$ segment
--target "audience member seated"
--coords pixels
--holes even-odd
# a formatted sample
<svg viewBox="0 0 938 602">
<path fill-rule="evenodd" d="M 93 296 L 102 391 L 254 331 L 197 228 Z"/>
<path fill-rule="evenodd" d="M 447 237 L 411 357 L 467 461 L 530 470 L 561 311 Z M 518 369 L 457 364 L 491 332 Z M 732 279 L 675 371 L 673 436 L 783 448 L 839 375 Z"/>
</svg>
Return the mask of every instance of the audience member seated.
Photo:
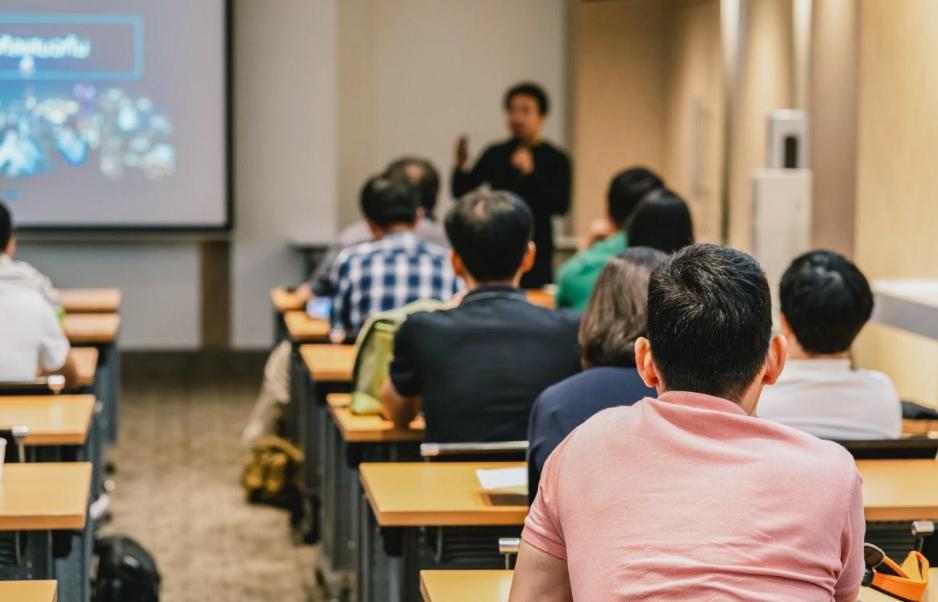
<svg viewBox="0 0 938 602">
<path fill-rule="evenodd" d="M 346 248 L 336 257 L 329 278 L 333 289 L 330 319 L 330 338 L 335 342 L 352 341 L 366 318 L 371 314 L 396 308 L 421 299 L 447 300 L 458 291 L 459 283 L 444 249 L 421 240 L 416 234 L 420 196 L 417 187 L 404 178 L 380 176 L 370 179 L 362 196 L 362 207 L 366 222 L 372 233 L 373 241 Z"/>
<path fill-rule="evenodd" d="M 627 234 L 630 246 L 640 246 L 653 248 L 669 254 L 694 243 L 693 223 L 690 211 L 685 201 L 671 191 L 661 190 L 650 194 L 635 210 Z"/>
<path fill-rule="evenodd" d="M 373 240 L 346 248 L 339 252 L 328 278 L 333 295 L 330 320 L 332 340 L 336 342 L 352 342 L 357 332 L 371 313 L 393 309 L 421 299 L 447 300 L 458 290 L 459 282 L 450 265 L 446 250 L 421 240 L 415 234 L 416 224 L 419 220 L 418 193 L 414 184 L 404 178 L 379 176 L 368 180 L 361 190 L 361 208 Z M 282 341 L 271 354 L 266 363 L 260 393 L 242 435 L 242 443 L 249 446 L 262 436 L 275 432 L 283 408 L 290 400 L 290 341 Z"/>
<path fill-rule="evenodd" d="M 514 602 L 533 600 L 818 600 L 855 601 L 864 571 L 863 546 L 865 529 L 860 476 L 850 455 L 840 446 L 789 427 L 753 416 L 762 388 L 776 381 L 786 361 L 786 339 L 772 333 L 770 288 L 760 267 L 749 255 L 726 247 L 700 245 L 685 248 L 651 274 L 648 293 L 647 337 L 636 340 L 635 363 L 645 383 L 658 390 L 658 398 L 600 412 L 569 435 L 547 460 L 535 501 L 526 520 L 510 598 Z"/>
<path fill-rule="evenodd" d="M 852 343 L 871 315 L 874 302 L 869 284 L 859 269 L 844 257 L 830 251 L 816 251 L 797 257 L 785 273 L 780 283 L 781 330 L 789 342 L 789 356 L 785 371 L 774 386 L 766 388 L 759 403 L 759 417 L 776 421 L 826 439 L 845 440 L 897 438 L 901 436 L 902 412 L 899 397 L 889 377 L 879 372 L 852 369 L 849 353 Z"/>
<path fill-rule="evenodd" d="M 643 383 L 635 368 L 634 341 L 645 333 L 647 290 L 650 272 L 667 257 L 662 252 L 643 247 L 633 247 L 609 260 L 600 274 L 579 328 L 582 372 L 549 387 L 537 398 L 532 409 L 528 432 L 529 449 L 528 456 L 529 490 L 533 500 L 543 466 L 553 449 L 573 430 L 593 415 L 606 408 L 632 404 L 656 393 Z"/>
<path fill-rule="evenodd" d="M 11 215 L 5 206 L 0 202 L 0 382 L 27 381 L 46 374 L 61 373 L 65 376 L 67 385 L 73 385 L 77 377 L 75 366 L 69 357 L 70 345 L 63 331 L 54 306 L 44 293 L 54 292 L 47 279 L 25 263 L 15 262 L 12 257 L 16 244 Z"/>
<path fill-rule="evenodd" d="M 16 247 L 16 241 L 12 225 L 11 213 L 4 203 L 0 201 L 0 232 L 4 233 L 4 238 L 0 240 L 0 285 L 13 285 L 26 287 L 39 293 L 57 312 L 60 308 L 59 294 L 48 278 L 31 265 L 22 261 L 16 261 L 13 257 Z"/>
<path fill-rule="evenodd" d="M 415 231 L 419 239 L 448 249 L 449 244 L 442 226 L 437 219 L 435 213 L 440 185 L 439 173 L 430 161 L 417 157 L 405 157 L 392 162 L 385 170 L 384 175 L 393 178 L 404 178 L 416 186 L 420 196 L 418 212 L 420 216 Z M 301 286 L 300 293 L 308 296 L 311 292 L 321 296 L 329 296 L 333 292 L 330 286 L 329 275 L 339 253 L 345 248 L 373 240 L 373 234 L 364 217 L 345 228 L 340 232 L 335 243 L 331 246 L 311 277 L 310 283 Z"/>
<path fill-rule="evenodd" d="M 510 192 L 474 192 L 461 199 L 446 216 L 445 227 L 453 248 L 451 256 L 454 269 L 466 282 L 469 290 L 456 308 L 413 314 L 402 325 L 395 338 L 394 360 L 382 391 L 382 403 L 387 416 L 398 426 L 406 426 L 422 409 L 426 423 L 426 440 L 433 442 L 481 442 L 526 440 L 529 411 L 535 399 L 545 388 L 579 371 L 577 316 L 532 305 L 519 287 L 522 275 L 534 265 L 536 249 L 532 241 L 533 217 L 526 204 Z"/>
<path fill-rule="evenodd" d="M 606 262 L 615 255 L 624 251 L 628 245 L 628 241 L 625 229 L 635 208 L 648 193 L 663 187 L 663 183 L 657 175 L 642 167 L 636 167 L 622 171 L 611 180 L 607 194 L 607 204 L 608 218 L 604 221 L 610 225 L 608 236 L 603 236 L 602 227 L 593 232 L 594 238 L 599 238 L 587 249 L 565 262 L 558 270 L 556 303 L 558 307 L 565 307 L 582 310 L 586 307 L 598 276 Z"/>
</svg>

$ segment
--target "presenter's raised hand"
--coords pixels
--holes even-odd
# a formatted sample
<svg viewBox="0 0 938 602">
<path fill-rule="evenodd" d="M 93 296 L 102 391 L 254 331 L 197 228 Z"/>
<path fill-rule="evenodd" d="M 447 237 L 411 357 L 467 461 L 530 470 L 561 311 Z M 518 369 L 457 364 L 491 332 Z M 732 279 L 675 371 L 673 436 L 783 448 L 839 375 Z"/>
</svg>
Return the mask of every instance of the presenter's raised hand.
<svg viewBox="0 0 938 602">
<path fill-rule="evenodd" d="M 463 135 L 458 138 L 455 148 L 454 157 L 454 162 L 456 170 L 464 170 L 466 164 L 468 159 L 468 140 L 467 136 Z"/>
<path fill-rule="evenodd" d="M 511 157 L 511 163 L 522 175 L 526 176 L 532 174 L 535 168 L 533 155 L 528 147 L 524 146 L 519 146 L 513 153 Z"/>
</svg>

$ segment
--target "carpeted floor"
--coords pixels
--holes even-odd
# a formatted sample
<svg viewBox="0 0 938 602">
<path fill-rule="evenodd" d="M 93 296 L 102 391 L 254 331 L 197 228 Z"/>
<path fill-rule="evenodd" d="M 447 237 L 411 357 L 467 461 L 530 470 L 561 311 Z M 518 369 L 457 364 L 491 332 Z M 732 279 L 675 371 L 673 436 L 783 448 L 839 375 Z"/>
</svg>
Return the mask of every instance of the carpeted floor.
<svg viewBox="0 0 938 602">
<path fill-rule="evenodd" d="M 245 504 L 238 481 L 245 451 L 239 445 L 239 436 L 260 384 L 263 357 L 256 355 L 161 355 L 125 354 L 121 401 L 119 443 L 109 454 L 117 468 L 112 504 L 113 519 L 105 532 L 127 534 L 139 540 L 156 558 L 163 577 L 162 598 L 165 602 L 230 602 L 253 601 L 301 602 L 321 600 L 314 579 L 315 548 L 292 544 L 286 514 L 281 510 Z"/>
</svg>

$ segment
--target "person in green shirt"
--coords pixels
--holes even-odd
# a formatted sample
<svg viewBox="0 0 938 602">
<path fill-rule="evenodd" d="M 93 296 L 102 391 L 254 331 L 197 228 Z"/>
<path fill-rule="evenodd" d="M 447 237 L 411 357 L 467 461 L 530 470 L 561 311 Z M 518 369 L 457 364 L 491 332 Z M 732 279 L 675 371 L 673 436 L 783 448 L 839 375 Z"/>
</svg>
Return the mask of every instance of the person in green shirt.
<svg viewBox="0 0 938 602">
<path fill-rule="evenodd" d="M 558 271 L 556 301 L 558 308 L 585 309 L 598 276 L 609 259 L 627 249 L 628 243 L 625 227 L 634 210 L 649 193 L 664 188 L 664 184 L 660 177 L 645 167 L 633 167 L 620 172 L 611 180 L 607 194 L 608 225 L 604 228 L 594 228 L 593 236 L 598 239 L 588 248 L 565 262 Z"/>
</svg>

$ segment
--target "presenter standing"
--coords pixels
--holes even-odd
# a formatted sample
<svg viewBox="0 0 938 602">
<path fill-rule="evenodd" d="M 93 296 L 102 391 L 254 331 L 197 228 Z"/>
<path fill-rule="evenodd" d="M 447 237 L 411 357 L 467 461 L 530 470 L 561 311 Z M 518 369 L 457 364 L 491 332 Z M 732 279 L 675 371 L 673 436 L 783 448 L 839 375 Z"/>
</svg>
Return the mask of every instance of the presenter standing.
<svg viewBox="0 0 938 602">
<path fill-rule="evenodd" d="M 570 205 L 571 171 L 570 161 L 565 153 L 541 138 L 541 131 L 549 110 L 549 102 L 546 94 L 540 86 L 532 83 L 521 83 L 509 89 L 504 96 L 504 108 L 511 137 L 508 141 L 488 146 L 471 170 L 467 170 L 468 149 L 467 136 L 460 137 L 456 144 L 455 161 L 451 182 L 451 190 L 454 197 L 459 197 L 483 184 L 487 184 L 493 189 L 510 191 L 521 197 L 531 209 L 535 222 L 534 240 L 537 250 L 534 266 L 522 279 L 521 283 L 524 288 L 539 288 L 553 281 L 552 261 L 554 248 L 551 216 L 566 214 Z"/>
</svg>

